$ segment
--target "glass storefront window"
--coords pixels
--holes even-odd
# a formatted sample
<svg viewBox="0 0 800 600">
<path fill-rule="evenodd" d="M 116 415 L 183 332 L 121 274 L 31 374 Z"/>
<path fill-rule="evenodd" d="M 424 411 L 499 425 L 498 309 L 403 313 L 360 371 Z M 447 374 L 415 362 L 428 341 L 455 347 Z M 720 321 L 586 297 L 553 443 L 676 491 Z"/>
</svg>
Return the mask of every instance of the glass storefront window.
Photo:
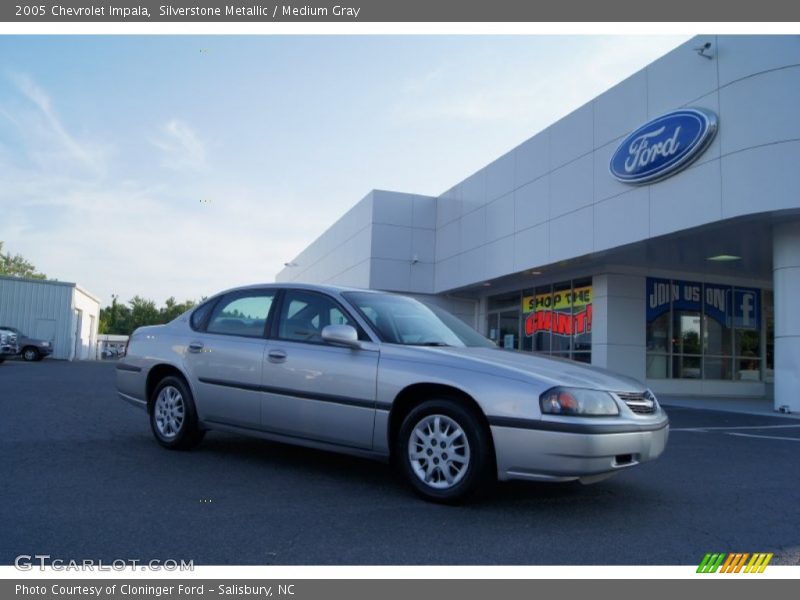
<svg viewBox="0 0 800 600">
<path fill-rule="evenodd" d="M 591 352 L 574 352 L 572 358 L 573 360 L 589 364 L 591 363 Z"/>
<path fill-rule="evenodd" d="M 552 305 L 552 290 L 550 286 L 540 286 L 535 289 L 535 293 L 530 298 L 528 312 L 534 314 L 549 310 Z M 525 335 L 532 340 L 532 349 L 537 352 L 551 353 L 551 335 L 550 328 L 539 323 L 532 335 Z"/>
<path fill-rule="evenodd" d="M 591 347 L 592 291 L 592 283 L 590 279 L 576 280 L 573 285 L 573 358 L 576 360 L 581 360 L 587 356 L 583 353 L 591 352 Z M 581 359 L 575 357 L 580 354 Z"/>
<path fill-rule="evenodd" d="M 761 312 L 761 291 L 753 288 L 741 288 L 719 284 L 647 278 L 647 378 L 662 378 L 732 380 L 761 380 L 762 343 Z M 770 314 L 765 308 L 764 315 Z"/>
<path fill-rule="evenodd" d="M 730 357 L 721 357 L 705 356 L 703 362 L 703 378 L 707 379 L 730 380 L 732 376 L 731 371 L 732 366 Z"/>
<path fill-rule="evenodd" d="M 488 302 L 488 310 L 491 312 L 501 310 L 510 309 L 519 310 L 520 295 L 518 291 L 513 293 L 489 297 Z"/>
<path fill-rule="evenodd" d="M 673 353 L 682 354 L 700 354 L 700 313 L 692 311 L 675 311 L 673 319 L 673 328 L 672 349 Z"/>
<path fill-rule="evenodd" d="M 669 329 L 669 313 L 667 312 L 655 318 L 653 321 L 648 321 L 647 326 L 646 339 L 648 352 L 667 352 L 670 338 Z"/>
<path fill-rule="evenodd" d="M 761 360 L 757 358 L 749 358 L 745 359 L 736 359 L 736 379 L 743 381 L 759 381 L 761 378 Z"/>
<path fill-rule="evenodd" d="M 519 310 L 505 311 L 498 314 L 499 336 L 499 344 L 504 348 L 517 349 L 519 340 L 518 334 L 519 324 Z"/>
<path fill-rule="evenodd" d="M 764 317 L 766 333 L 766 341 L 765 356 L 766 362 L 764 372 L 764 380 L 768 382 L 774 381 L 774 314 L 773 291 L 764 291 Z"/>
<path fill-rule="evenodd" d="M 591 278 L 572 281 L 526 289 L 520 293 L 506 294 L 489 298 L 489 336 L 503 346 L 510 341 L 511 319 L 516 319 L 519 336 L 515 341 L 514 347 L 527 351 L 540 352 L 584 362 L 591 362 L 591 341 L 592 293 Z M 515 312 L 509 310 L 511 296 L 516 297 Z"/>
<path fill-rule="evenodd" d="M 672 372 L 674 378 L 685 379 L 698 379 L 702 378 L 701 361 L 701 357 L 697 356 L 673 356 L 673 368 Z"/>
<path fill-rule="evenodd" d="M 669 368 L 669 355 L 665 354 L 650 354 L 648 353 L 646 357 L 646 374 L 647 378 L 668 378 L 670 373 Z"/>
<path fill-rule="evenodd" d="M 552 297 L 551 350 L 552 354 L 565 354 L 568 356 L 572 348 L 572 304 L 569 298 L 571 290 L 571 283 L 567 282 L 554 285 Z"/>
<path fill-rule="evenodd" d="M 732 337 L 730 304 L 731 296 L 731 287 L 706 283 L 703 287 L 703 353 L 712 355 L 731 356 L 731 343 Z"/>
<path fill-rule="evenodd" d="M 736 356 L 743 357 L 760 357 L 760 349 L 761 337 L 759 331 L 746 331 L 736 330 L 736 342 L 734 347 Z"/>
</svg>

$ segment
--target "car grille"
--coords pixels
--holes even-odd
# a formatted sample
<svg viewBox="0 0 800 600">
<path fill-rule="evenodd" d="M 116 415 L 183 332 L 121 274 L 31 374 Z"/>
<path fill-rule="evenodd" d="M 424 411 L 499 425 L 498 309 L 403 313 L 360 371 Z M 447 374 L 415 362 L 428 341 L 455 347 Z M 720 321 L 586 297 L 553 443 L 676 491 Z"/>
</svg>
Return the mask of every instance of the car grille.
<svg viewBox="0 0 800 600">
<path fill-rule="evenodd" d="M 655 398 L 648 392 L 639 393 L 621 392 L 616 392 L 616 394 L 635 414 L 652 414 L 656 412 L 656 405 Z"/>
</svg>

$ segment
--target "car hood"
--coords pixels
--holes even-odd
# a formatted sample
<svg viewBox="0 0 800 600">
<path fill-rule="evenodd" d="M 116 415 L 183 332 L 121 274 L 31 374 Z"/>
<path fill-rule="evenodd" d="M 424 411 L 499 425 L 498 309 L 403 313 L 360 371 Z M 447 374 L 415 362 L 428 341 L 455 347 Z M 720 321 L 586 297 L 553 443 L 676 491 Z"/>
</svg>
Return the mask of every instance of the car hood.
<svg viewBox="0 0 800 600">
<path fill-rule="evenodd" d="M 512 377 L 526 379 L 532 378 L 549 384 L 624 392 L 643 392 L 647 387 L 638 380 L 603 369 L 564 359 L 545 356 L 528 352 L 482 347 L 441 347 L 393 346 L 398 359 L 404 356 L 438 363 L 444 366 L 481 371 L 491 375 Z"/>
</svg>

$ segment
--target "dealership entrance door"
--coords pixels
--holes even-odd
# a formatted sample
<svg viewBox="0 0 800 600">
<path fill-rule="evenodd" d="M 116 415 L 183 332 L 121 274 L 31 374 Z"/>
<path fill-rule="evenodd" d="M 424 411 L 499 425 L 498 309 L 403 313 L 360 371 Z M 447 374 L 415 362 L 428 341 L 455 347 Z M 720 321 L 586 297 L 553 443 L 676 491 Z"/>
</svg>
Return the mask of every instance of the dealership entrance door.
<svg viewBox="0 0 800 600">
<path fill-rule="evenodd" d="M 517 309 L 494 312 L 490 312 L 488 316 L 488 337 L 497 343 L 499 347 L 514 349 L 520 349 L 519 338 L 519 329 L 520 311 Z"/>
</svg>

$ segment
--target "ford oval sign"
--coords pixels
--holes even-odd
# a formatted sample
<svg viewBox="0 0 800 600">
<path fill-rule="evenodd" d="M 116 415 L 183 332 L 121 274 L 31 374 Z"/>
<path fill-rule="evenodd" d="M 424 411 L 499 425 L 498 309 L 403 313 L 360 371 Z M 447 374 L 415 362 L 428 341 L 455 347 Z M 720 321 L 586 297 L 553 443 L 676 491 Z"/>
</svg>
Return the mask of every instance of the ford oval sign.
<svg viewBox="0 0 800 600">
<path fill-rule="evenodd" d="M 628 136 L 617 149 L 611 159 L 609 167 L 612 175 L 619 181 L 632 184 L 651 183 L 665 178 L 678 172 L 699 157 L 712 141 L 717 130 L 717 117 L 709 111 L 691 108 L 673 111 L 651 121 L 640 127 Z"/>
</svg>

